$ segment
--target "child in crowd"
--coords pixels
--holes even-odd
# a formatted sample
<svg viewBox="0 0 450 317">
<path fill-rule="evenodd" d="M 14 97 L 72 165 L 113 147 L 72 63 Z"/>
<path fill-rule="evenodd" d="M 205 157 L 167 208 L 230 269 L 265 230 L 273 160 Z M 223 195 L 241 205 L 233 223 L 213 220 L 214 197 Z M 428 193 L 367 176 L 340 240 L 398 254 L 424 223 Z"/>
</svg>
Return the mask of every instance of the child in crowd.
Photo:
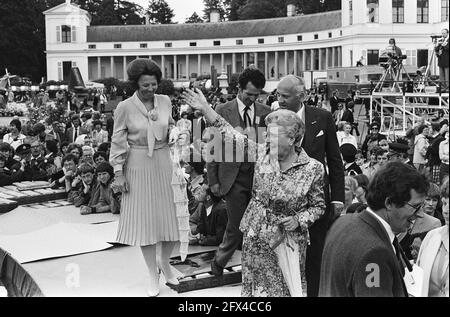
<svg viewBox="0 0 450 317">
<path fill-rule="evenodd" d="M 348 143 L 341 145 L 340 150 L 342 155 L 344 166 L 344 170 L 346 175 L 351 175 L 349 176 L 362 174 L 360 167 L 356 164 L 355 160 L 355 156 L 357 152 L 357 150 L 352 144 Z"/>
<path fill-rule="evenodd" d="M 94 153 L 93 158 L 94 162 L 94 166 L 97 167 L 100 163 L 104 162 L 108 162 L 109 160 L 107 154 L 104 152 L 98 151 Z"/>
<path fill-rule="evenodd" d="M 96 190 L 97 182 L 95 178 L 95 171 L 93 166 L 85 163 L 84 163 L 79 166 L 78 171 L 79 176 L 75 178 L 72 184 L 73 190 L 69 193 L 75 206 L 79 207 L 83 205 L 88 205 L 91 200 L 93 192 Z"/>
<path fill-rule="evenodd" d="M 117 215 L 120 211 L 120 207 L 119 196 L 114 193 L 111 188 L 111 183 L 114 176 L 114 172 L 112 166 L 106 162 L 102 162 L 96 167 L 97 184 L 92 190 L 91 199 L 87 205 L 82 205 L 80 209 L 81 215 L 84 215 L 98 213 L 105 213 L 110 212 Z"/>
</svg>

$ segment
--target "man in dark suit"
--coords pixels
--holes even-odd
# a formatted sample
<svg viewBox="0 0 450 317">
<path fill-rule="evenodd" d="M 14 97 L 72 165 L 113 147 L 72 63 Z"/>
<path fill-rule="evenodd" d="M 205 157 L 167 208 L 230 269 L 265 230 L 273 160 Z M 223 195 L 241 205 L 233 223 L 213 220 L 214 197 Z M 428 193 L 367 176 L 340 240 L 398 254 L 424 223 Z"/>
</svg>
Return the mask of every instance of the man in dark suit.
<svg viewBox="0 0 450 317">
<path fill-rule="evenodd" d="M 254 167 L 254 163 L 250 162 L 234 161 L 232 162 L 215 162 L 207 164 L 208 183 L 213 194 L 219 197 L 224 196 L 227 204 L 228 221 L 225 234 L 221 243 L 211 264 L 212 272 L 214 275 L 219 276 L 223 273 L 223 269 L 235 251 L 242 244 L 242 234 L 239 229 L 240 222 L 250 200 L 253 183 Z M 261 71 L 255 68 L 246 68 L 239 78 L 239 92 L 237 98 L 224 104 L 220 105 L 216 108 L 216 112 L 235 128 L 239 127 L 243 129 L 257 129 L 261 122 L 261 118 L 270 112 L 270 108 L 256 102 L 258 97 L 265 85 L 265 76 Z"/>
<path fill-rule="evenodd" d="M 76 141 L 77 137 L 83 134 L 87 134 L 87 131 L 81 127 L 81 121 L 79 115 L 73 115 L 71 119 L 72 125 L 72 127 L 68 128 L 66 131 L 65 139 L 70 143 L 72 143 Z"/>
<path fill-rule="evenodd" d="M 308 296 L 314 297 L 318 295 L 318 291 L 320 276 L 320 266 L 323 247 L 327 231 L 334 219 L 342 213 L 345 199 L 344 184 L 344 170 L 337 138 L 335 126 L 331 113 L 323 109 L 307 106 L 303 103 L 306 95 L 305 90 L 305 84 L 303 79 L 292 75 L 288 75 L 280 81 L 277 89 L 280 108 L 287 109 L 296 112 L 305 124 L 305 134 L 302 143 L 302 147 L 309 156 L 323 163 L 328 171 L 324 190 L 325 198 L 327 202 L 327 209 L 323 217 L 314 223 L 309 230 L 310 234 L 310 245 L 308 246 L 306 260 L 306 275 Z"/>
<path fill-rule="evenodd" d="M 331 113 L 334 114 L 338 109 L 338 107 L 340 100 L 338 96 L 338 92 L 336 89 L 333 93 L 332 98 L 331 96 L 330 101 Z"/>
<path fill-rule="evenodd" d="M 400 162 L 391 162 L 378 172 L 369 186 L 367 196 L 368 209 L 358 214 L 341 216 L 333 225 L 328 234 L 323 254 L 319 295 L 329 297 L 407 297 L 408 293 L 403 278 L 405 271 L 405 265 L 411 270 L 410 265 L 398 242 L 397 235 L 408 230 L 419 216 L 419 212 L 423 204 L 428 187 L 425 177 L 413 168 Z"/>
</svg>

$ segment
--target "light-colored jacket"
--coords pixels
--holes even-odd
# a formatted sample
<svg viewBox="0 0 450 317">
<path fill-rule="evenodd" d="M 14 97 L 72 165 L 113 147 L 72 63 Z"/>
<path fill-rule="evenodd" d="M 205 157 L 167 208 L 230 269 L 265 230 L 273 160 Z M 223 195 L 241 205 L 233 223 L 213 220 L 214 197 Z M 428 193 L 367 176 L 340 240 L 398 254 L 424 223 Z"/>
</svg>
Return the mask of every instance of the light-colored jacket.
<svg viewBox="0 0 450 317">
<path fill-rule="evenodd" d="M 422 296 L 428 297 L 429 287 L 431 274 L 437 253 L 438 254 L 442 241 L 446 239 L 447 245 L 447 251 L 448 249 L 448 225 L 440 227 L 429 232 L 422 243 L 418 256 L 417 265 L 424 270 L 424 278 L 422 292 Z M 448 298 L 449 295 L 449 286 L 447 280 L 446 286 L 445 293 Z M 448 267 L 449 263 L 447 258 L 446 266 Z"/>
<path fill-rule="evenodd" d="M 429 143 L 427 139 L 423 134 L 420 134 L 415 137 L 414 148 L 413 164 L 426 164 L 427 162 L 426 158 L 425 157 L 427 149 L 428 149 Z"/>
</svg>

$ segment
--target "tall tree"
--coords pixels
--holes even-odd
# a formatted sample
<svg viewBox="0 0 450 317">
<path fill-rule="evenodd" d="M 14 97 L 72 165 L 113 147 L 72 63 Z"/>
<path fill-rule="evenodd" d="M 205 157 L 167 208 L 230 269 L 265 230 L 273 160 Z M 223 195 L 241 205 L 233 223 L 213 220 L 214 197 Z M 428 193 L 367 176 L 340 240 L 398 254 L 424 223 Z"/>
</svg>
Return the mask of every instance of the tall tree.
<svg viewBox="0 0 450 317">
<path fill-rule="evenodd" d="M 246 4 L 238 10 L 239 19 L 242 20 L 259 19 L 274 18 L 280 16 L 280 10 L 272 0 L 248 0 Z"/>
<path fill-rule="evenodd" d="M 225 17 L 226 13 L 224 5 L 224 0 L 203 0 L 204 6 L 204 17 L 203 17 L 205 21 L 209 21 L 210 19 L 210 13 L 214 10 L 216 10 L 220 15 L 220 20 L 223 21 Z"/>
<path fill-rule="evenodd" d="M 185 23 L 202 23 L 204 22 L 202 18 L 195 12 L 190 16 L 192 17 L 187 18 L 185 21 Z"/>
<path fill-rule="evenodd" d="M 150 23 L 157 24 L 170 24 L 174 22 L 172 20 L 174 17 L 173 9 L 171 9 L 168 3 L 164 0 L 151 0 L 148 8 L 147 13 L 149 16 Z"/>
<path fill-rule="evenodd" d="M 239 12 L 238 14 L 239 9 L 243 7 L 247 4 L 247 0 L 224 0 L 224 4 L 226 11 L 226 16 L 228 21 L 234 21 L 239 20 Z"/>
</svg>

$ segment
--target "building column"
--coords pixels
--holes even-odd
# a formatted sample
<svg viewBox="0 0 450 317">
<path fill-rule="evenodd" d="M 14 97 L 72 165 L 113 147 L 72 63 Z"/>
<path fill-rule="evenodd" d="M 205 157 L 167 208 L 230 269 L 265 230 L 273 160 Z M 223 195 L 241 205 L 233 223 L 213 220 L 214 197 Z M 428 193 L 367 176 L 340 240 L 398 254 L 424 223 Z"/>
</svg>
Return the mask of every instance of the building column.
<svg viewBox="0 0 450 317">
<path fill-rule="evenodd" d="M 101 79 L 101 57 L 99 57 L 101 56 L 97 57 L 97 74 L 98 78 L 96 79 Z"/>
<path fill-rule="evenodd" d="M 338 61 L 337 62 L 339 67 L 343 66 L 342 65 L 342 47 L 338 47 L 337 49 L 338 55 L 338 59 L 337 57 Z"/>
<path fill-rule="evenodd" d="M 202 75 L 201 72 L 202 68 L 201 70 L 201 54 L 198 54 L 198 63 L 197 74 L 198 72 L 197 76 L 201 76 Z"/>
<path fill-rule="evenodd" d="M 321 71 L 323 70 L 322 65 L 322 50 L 323 49 L 319 48 L 319 69 L 317 70 Z"/>
<path fill-rule="evenodd" d="M 247 53 L 243 53 L 243 67 L 245 70 L 248 66 L 248 57 Z"/>
<path fill-rule="evenodd" d="M 225 54 L 223 53 L 221 53 L 221 67 L 220 72 L 221 72 L 225 71 L 226 73 L 225 62 Z"/>
<path fill-rule="evenodd" d="M 310 56 L 311 64 L 311 69 L 309 70 L 314 71 L 314 60 L 315 54 L 314 49 L 311 49 L 310 52 L 311 52 Z"/>
<path fill-rule="evenodd" d="M 232 53 L 232 73 L 236 73 L 236 53 Z"/>
<path fill-rule="evenodd" d="M 211 69 L 211 66 L 215 65 L 214 64 L 214 55 L 212 54 L 210 54 L 210 65 L 209 69 Z"/>
<path fill-rule="evenodd" d="M 302 72 L 305 72 L 306 70 L 306 50 L 302 50 Z"/>
<path fill-rule="evenodd" d="M 186 54 L 186 79 L 189 80 L 190 78 L 190 76 L 189 71 L 190 73 L 189 66 L 189 56 L 190 55 Z"/>
<path fill-rule="evenodd" d="M 124 81 L 127 80 L 127 61 L 126 56 L 123 56 L 123 72 L 124 76 L 123 74 L 124 78 L 123 79 Z"/>
<path fill-rule="evenodd" d="M 163 76 L 163 78 L 166 78 L 165 63 L 165 56 L 163 55 L 161 55 L 161 68 Z"/>
<path fill-rule="evenodd" d="M 336 67 L 336 62 L 335 58 L 336 54 L 335 51 L 335 47 L 332 47 L 331 52 L 332 50 L 332 65 L 331 65 L 333 68 Z"/>
<path fill-rule="evenodd" d="M 269 56 L 268 52 L 265 52 L 264 69 L 264 71 L 266 79 L 269 79 Z"/>
<path fill-rule="evenodd" d="M 255 52 L 254 55 L 254 63 L 257 69 L 258 67 L 258 52 Z"/>
<path fill-rule="evenodd" d="M 326 58 L 325 66 L 325 70 L 327 70 L 329 66 L 329 48 L 325 48 L 325 60 Z"/>
<path fill-rule="evenodd" d="M 173 59 L 174 61 L 174 80 L 178 80 L 178 76 L 177 61 L 177 55 L 174 55 Z"/>
<path fill-rule="evenodd" d="M 294 52 L 294 75 L 297 76 L 298 76 L 298 51 L 296 50 L 292 51 Z"/>
<path fill-rule="evenodd" d="M 114 58 L 112 55 L 110 58 L 111 75 L 111 77 L 114 77 Z"/>
<path fill-rule="evenodd" d="M 285 74 L 283 75 L 287 76 L 289 74 L 288 63 L 289 53 L 290 52 L 286 51 L 284 53 L 284 68 Z"/>
<path fill-rule="evenodd" d="M 275 66 L 274 64 L 275 68 L 275 79 L 278 79 L 279 77 L 279 66 L 278 68 L 279 58 L 278 51 L 275 51 Z"/>
</svg>

